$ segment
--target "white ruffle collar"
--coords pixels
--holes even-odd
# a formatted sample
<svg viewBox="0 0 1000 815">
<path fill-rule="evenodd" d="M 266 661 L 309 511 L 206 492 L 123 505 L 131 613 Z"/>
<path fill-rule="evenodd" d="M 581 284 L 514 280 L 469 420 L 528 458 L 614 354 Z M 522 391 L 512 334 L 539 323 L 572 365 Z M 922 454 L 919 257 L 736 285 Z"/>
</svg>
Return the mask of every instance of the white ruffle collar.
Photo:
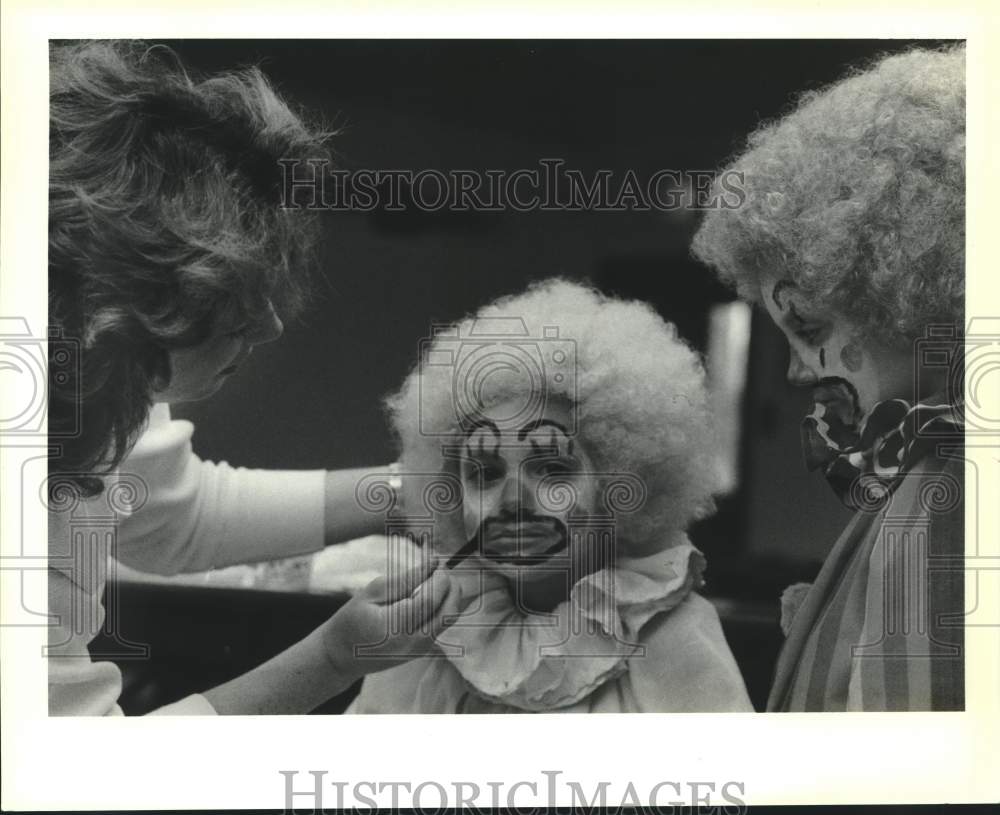
<svg viewBox="0 0 1000 815">
<path fill-rule="evenodd" d="M 529 613 L 518 608 L 507 580 L 489 573 L 452 571 L 452 590 L 459 589 L 460 616 L 437 636 L 437 645 L 474 693 L 490 701 L 533 712 L 573 705 L 625 671 L 628 658 L 643 653 L 637 637 L 642 626 L 656 614 L 679 605 L 693 590 L 702 586 L 705 558 L 684 536 L 675 545 L 643 558 L 619 558 L 614 567 L 602 569 L 576 582 L 567 598 L 548 614 Z"/>
</svg>

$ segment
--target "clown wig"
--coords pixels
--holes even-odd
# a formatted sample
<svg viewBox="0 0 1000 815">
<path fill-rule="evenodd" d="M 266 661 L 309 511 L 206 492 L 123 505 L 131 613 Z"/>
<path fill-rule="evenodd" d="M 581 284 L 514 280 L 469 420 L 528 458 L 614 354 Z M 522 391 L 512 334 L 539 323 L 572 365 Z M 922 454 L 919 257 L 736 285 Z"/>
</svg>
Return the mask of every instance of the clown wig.
<svg viewBox="0 0 1000 815">
<path fill-rule="evenodd" d="M 676 533 L 713 508 L 712 495 L 718 484 L 703 365 L 698 356 L 648 304 L 612 298 L 572 281 L 553 279 L 535 284 L 523 293 L 501 298 L 433 338 L 417 366 L 386 403 L 400 446 L 407 511 L 426 502 L 428 481 L 447 470 L 444 451 L 461 443 L 465 382 L 457 365 L 428 364 L 436 360 L 458 360 L 475 340 L 478 327 L 486 327 L 492 336 L 513 325 L 514 335 L 497 337 L 498 342 L 524 343 L 525 335 L 541 348 L 557 341 L 574 364 L 568 376 L 566 366 L 540 366 L 540 379 L 500 372 L 475 386 L 475 399 L 486 408 L 512 399 L 527 402 L 540 395 L 528 390 L 541 388 L 543 399 L 563 399 L 574 411 L 577 438 L 601 474 L 628 474 L 645 495 L 638 511 L 616 513 L 617 536 L 624 553 L 649 553 L 677 541 Z M 614 475 L 599 476 L 607 485 Z"/>
<path fill-rule="evenodd" d="M 693 254 L 713 268 L 747 300 L 758 301 L 760 276 L 776 274 L 793 280 L 814 309 L 841 313 L 853 321 L 867 338 L 891 344 L 909 343 L 923 335 L 929 323 L 962 324 L 964 303 L 965 179 L 965 46 L 953 46 L 937 50 L 916 49 L 883 59 L 866 70 L 856 72 L 823 91 L 806 93 L 791 113 L 751 134 L 746 151 L 727 168 L 741 175 L 746 199 L 738 208 L 709 211 L 693 242 Z"/>
</svg>

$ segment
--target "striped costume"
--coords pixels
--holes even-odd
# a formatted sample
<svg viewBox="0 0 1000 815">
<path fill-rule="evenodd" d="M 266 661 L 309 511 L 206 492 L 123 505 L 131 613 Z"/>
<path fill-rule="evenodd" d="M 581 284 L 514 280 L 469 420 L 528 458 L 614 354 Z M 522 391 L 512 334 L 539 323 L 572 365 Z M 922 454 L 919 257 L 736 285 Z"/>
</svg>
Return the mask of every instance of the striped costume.
<svg viewBox="0 0 1000 815">
<path fill-rule="evenodd" d="M 874 445 L 874 465 L 854 480 L 851 502 L 858 512 L 831 550 L 814 584 L 802 597 L 787 626 L 787 640 L 778 661 L 768 705 L 769 711 L 923 711 L 964 709 L 963 592 L 964 525 L 963 430 L 955 410 L 916 405 Z M 843 450 L 835 465 L 839 468 L 855 451 Z M 895 469 L 886 465 L 890 458 L 897 462 Z"/>
</svg>

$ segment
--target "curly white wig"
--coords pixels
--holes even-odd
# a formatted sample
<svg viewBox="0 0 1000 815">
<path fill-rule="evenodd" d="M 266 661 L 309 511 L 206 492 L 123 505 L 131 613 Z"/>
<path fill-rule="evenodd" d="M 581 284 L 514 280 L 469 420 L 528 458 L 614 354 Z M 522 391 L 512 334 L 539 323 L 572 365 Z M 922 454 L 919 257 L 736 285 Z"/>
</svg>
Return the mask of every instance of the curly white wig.
<svg viewBox="0 0 1000 815">
<path fill-rule="evenodd" d="M 524 293 L 500 298 L 436 337 L 399 391 L 385 400 L 401 447 L 402 472 L 412 475 L 404 483 L 408 511 L 425 499 L 416 490 L 426 489 L 429 478 L 447 471 L 443 450 L 459 443 L 463 432 L 453 367 L 426 362 L 454 352 L 455 346 L 485 320 L 520 318 L 532 339 L 545 336 L 545 328 L 557 327 L 559 341 L 575 344 L 576 377 L 568 377 L 546 367 L 543 374 L 544 399 L 565 399 L 574 409 L 578 438 L 599 473 L 626 473 L 640 478 L 647 496 L 640 511 L 616 514 L 617 537 L 623 553 L 655 552 L 677 540 L 676 532 L 715 508 L 711 497 L 718 484 L 703 364 L 697 355 L 648 304 L 611 298 L 580 284 L 553 278 L 533 285 Z M 492 376 L 479 396 L 484 405 L 531 398 L 524 376 Z M 448 519 L 439 515 L 436 535 L 449 528 Z"/>
<path fill-rule="evenodd" d="M 867 70 L 858 71 L 821 92 L 806 93 L 792 112 L 750 135 L 747 149 L 727 170 L 742 173 L 746 201 L 737 208 L 710 211 L 693 241 L 694 255 L 711 266 L 747 300 L 759 301 L 759 277 L 773 273 L 794 280 L 814 307 L 839 312 L 850 318 L 868 338 L 893 343 L 909 342 L 924 334 L 929 323 L 962 323 L 964 311 L 965 172 L 965 47 L 952 46 L 938 50 L 916 49 L 880 60 Z"/>
</svg>

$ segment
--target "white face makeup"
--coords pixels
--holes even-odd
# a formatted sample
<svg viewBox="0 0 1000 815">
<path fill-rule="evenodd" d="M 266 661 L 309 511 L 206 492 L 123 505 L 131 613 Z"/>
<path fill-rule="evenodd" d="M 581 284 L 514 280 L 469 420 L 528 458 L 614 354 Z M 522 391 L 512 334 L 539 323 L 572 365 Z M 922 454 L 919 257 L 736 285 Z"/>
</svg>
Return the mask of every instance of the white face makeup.
<svg viewBox="0 0 1000 815">
<path fill-rule="evenodd" d="M 567 435 L 566 427 L 572 427 L 569 405 L 559 402 L 547 404 L 541 416 L 521 427 L 499 429 L 496 425 L 485 423 L 474 428 L 465 439 L 460 473 L 463 487 L 463 518 L 466 541 L 480 536 L 481 553 L 477 559 L 483 566 L 510 576 L 530 577 L 532 570 L 556 556 L 575 558 L 575 553 L 567 550 L 566 532 L 569 518 L 574 514 L 594 512 L 599 489 L 591 460 L 576 440 Z M 558 502 L 546 497 L 546 488 L 554 479 L 568 486 L 576 497 L 576 502 Z M 497 413 L 505 415 L 504 411 L 508 405 L 500 405 Z"/>
<path fill-rule="evenodd" d="M 259 321 L 252 324 L 221 328 L 199 345 L 188 348 L 174 349 L 169 352 L 171 379 L 167 387 L 154 396 L 158 402 L 176 403 L 200 400 L 212 395 L 223 385 L 227 377 L 234 373 L 250 355 L 254 346 L 275 340 L 283 334 L 283 324 L 271 305 Z"/>
<path fill-rule="evenodd" d="M 913 382 L 912 353 L 901 349 L 884 349 L 865 341 L 855 325 L 842 315 L 818 313 L 811 309 L 792 281 L 771 276 L 763 280 L 761 286 L 762 301 L 772 320 L 784 334 L 789 344 L 790 360 L 787 377 L 790 384 L 814 389 L 815 401 L 836 412 L 846 425 L 856 424 L 877 402 L 892 398 L 912 399 Z"/>
</svg>

